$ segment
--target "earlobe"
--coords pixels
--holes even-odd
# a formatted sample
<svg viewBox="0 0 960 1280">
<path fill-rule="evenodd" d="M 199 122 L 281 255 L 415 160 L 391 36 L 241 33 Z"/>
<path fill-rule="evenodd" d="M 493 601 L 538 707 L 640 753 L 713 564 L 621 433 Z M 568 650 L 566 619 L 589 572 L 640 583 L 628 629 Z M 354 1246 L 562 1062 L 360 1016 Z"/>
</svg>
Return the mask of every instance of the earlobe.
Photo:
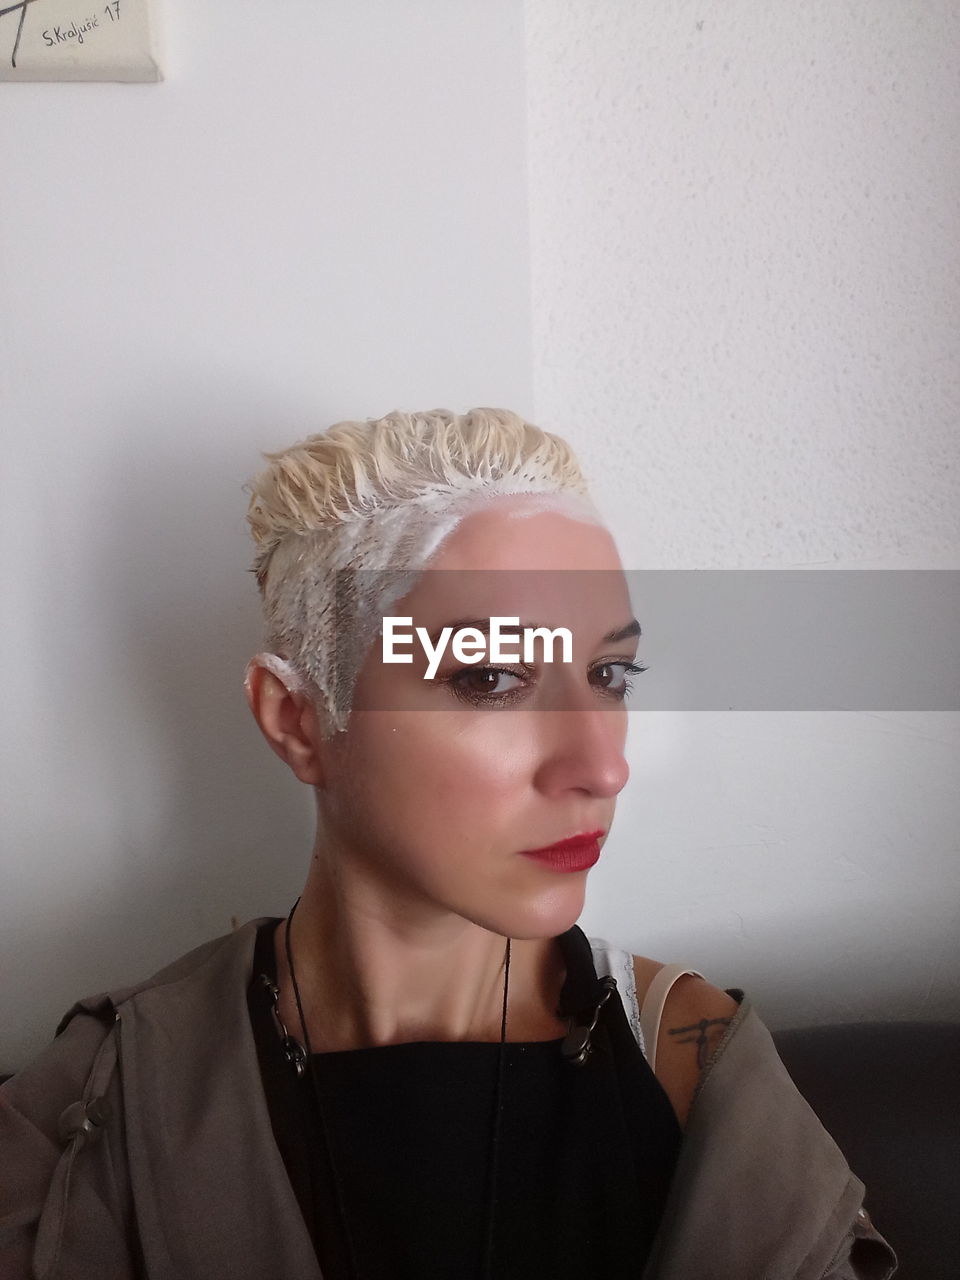
<svg viewBox="0 0 960 1280">
<path fill-rule="evenodd" d="M 315 707 L 302 678 L 289 662 L 275 654 L 257 654 L 247 665 L 244 681 L 244 689 L 249 707 L 271 749 L 287 764 L 298 779 L 313 786 L 321 785 L 323 778 L 320 729 Z"/>
</svg>

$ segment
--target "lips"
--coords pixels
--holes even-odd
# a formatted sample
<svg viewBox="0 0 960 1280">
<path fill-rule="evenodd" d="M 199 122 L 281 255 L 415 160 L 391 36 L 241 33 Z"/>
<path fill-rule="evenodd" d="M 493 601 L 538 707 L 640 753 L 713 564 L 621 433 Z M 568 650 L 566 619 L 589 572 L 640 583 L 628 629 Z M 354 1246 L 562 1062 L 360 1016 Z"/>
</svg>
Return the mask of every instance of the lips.
<svg viewBox="0 0 960 1280">
<path fill-rule="evenodd" d="M 555 871 L 574 872 L 589 870 L 598 860 L 600 855 L 599 839 L 604 835 L 603 829 L 592 832 L 579 834 L 539 849 L 522 851 L 522 855 L 546 866 Z"/>
</svg>

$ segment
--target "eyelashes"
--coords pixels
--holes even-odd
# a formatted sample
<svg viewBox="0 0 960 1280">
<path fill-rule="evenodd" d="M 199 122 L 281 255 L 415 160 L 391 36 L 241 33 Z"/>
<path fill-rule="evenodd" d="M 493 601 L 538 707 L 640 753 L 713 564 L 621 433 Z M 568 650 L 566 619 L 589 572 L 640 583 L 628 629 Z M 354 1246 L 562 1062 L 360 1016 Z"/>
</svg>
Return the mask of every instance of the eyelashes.
<svg viewBox="0 0 960 1280">
<path fill-rule="evenodd" d="M 472 705 L 494 707 L 514 704 L 523 700 L 534 682 L 530 677 L 528 668 L 516 669 L 486 665 L 465 667 L 447 676 L 445 682 L 457 698 Z M 620 668 L 624 674 L 621 682 L 615 685 L 598 685 L 601 696 L 617 704 L 623 703 L 636 685 L 628 676 L 641 674 L 648 669 L 646 665 L 621 659 L 597 663 L 591 670 L 591 674 Z M 521 685 L 499 691 L 496 686 L 504 676 L 521 681 Z"/>
</svg>

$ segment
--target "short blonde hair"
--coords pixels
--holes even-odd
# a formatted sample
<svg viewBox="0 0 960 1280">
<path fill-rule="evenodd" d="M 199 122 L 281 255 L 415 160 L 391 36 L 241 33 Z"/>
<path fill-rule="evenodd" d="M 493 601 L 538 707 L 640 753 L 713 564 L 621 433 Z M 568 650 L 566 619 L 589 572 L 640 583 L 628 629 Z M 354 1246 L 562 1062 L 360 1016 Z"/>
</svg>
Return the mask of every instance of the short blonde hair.
<svg viewBox="0 0 960 1280">
<path fill-rule="evenodd" d="M 481 408 L 460 415 L 444 409 L 418 413 L 394 412 L 375 420 L 341 422 L 284 450 L 263 455 L 270 464 L 249 486 L 248 521 L 258 549 L 252 566 L 264 602 L 268 649 L 299 677 L 307 677 L 330 719 L 327 733 L 344 728 L 362 656 L 382 625 L 382 611 L 408 592 L 446 536 L 468 512 L 497 497 L 518 494 L 546 495 L 551 505 L 565 505 L 580 518 L 599 522 L 575 454 L 566 442 L 508 410 Z M 380 570 L 374 587 L 363 570 Z"/>
<path fill-rule="evenodd" d="M 451 498 L 465 488 L 464 482 L 517 480 L 548 485 L 556 490 L 587 494 L 587 486 L 576 457 L 567 442 L 505 409 L 477 408 L 460 415 L 444 409 L 413 413 L 392 412 L 379 419 L 342 421 L 283 450 L 262 455 L 271 463 L 246 489 L 251 493 L 247 519 L 258 548 L 252 568 L 263 593 L 273 554 L 285 537 L 307 534 L 342 523 L 368 518 L 422 496 L 449 490 Z"/>
</svg>

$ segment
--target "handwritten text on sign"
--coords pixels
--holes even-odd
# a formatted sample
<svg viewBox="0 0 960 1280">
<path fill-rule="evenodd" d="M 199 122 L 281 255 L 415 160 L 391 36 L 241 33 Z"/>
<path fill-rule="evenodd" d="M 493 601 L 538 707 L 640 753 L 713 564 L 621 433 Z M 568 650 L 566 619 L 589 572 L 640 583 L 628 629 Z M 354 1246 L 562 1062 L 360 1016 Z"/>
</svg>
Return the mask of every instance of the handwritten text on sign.
<svg viewBox="0 0 960 1280">
<path fill-rule="evenodd" d="M 76 0 L 22 0 L 7 4 L 0 0 L 0 80 L 94 80 L 157 81 L 161 76 L 152 47 L 146 0 L 111 0 L 101 6 L 81 9 Z"/>
</svg>

